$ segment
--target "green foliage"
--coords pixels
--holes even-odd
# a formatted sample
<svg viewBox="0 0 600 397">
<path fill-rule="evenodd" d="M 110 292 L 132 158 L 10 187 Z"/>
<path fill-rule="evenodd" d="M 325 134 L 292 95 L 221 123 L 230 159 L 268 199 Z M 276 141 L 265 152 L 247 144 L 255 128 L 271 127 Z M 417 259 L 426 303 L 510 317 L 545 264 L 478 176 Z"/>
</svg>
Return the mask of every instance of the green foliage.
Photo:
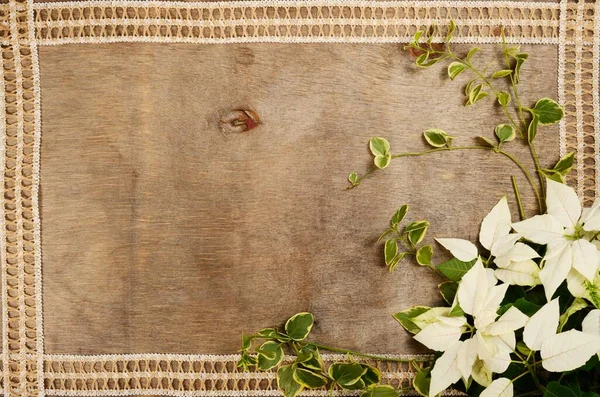
<svg viewBox="0 0 600 397">
<path fill-rule="evenodd" d="M 497 94 L 497 98 L 498 102 L 501 106 L 505 106 L 509 105 L 511 101 L 511 97 L 509 93 L 505 91 L 501 91 Z"/>
<path fill-rule="evenodd" d="M 412 320 L 415 318 L 431 309 L 430 307 L 424 306 L 417 306 L 404 310 L 393 315 L 394 318 L 409 332 L 415 334 L 421 331 L 420 327 L 417 326 Z"/>
<path fill-rule="evenodd" d="M 441 129 L 432 128 L 425 131 L 423 135 L 426 142 L 431 146 L 436 148 L 449 147 L 453 138 Z"/>
<path fill-rule="evenodd" d="M 552 124 L 556 123 L 562 119 L 564 114 L 563 108 L 555 101 L 549 98 L 543 98 L 538 100 L 536 104 L 533 109 L 528 109 L 532 116 L 537 117 L 539 124 L 543 126 Z"/>
<path fill-rule="evenodd" d="M 475 260 L 468 262 L 464 262 L 454 258 L 451 259 L 442 263 L 437 266 L 437 270 L 443 274 L 448 280 L 453 281 L 460 281 L 465 274 L 474 266 Z"/>
<path fill-rule="evenodd" d="M 516 135 L 516 132 L 513 126 L 509 124 L 499 124 L 495 129 L 495 133 L 500 143 L 501 144 L 505 142 L 511 141 L 515 139 Z"/>
<path fill-rule="evenodd" d="M 466 69 L 466 65 L 465 64 L 461 62 L 456 61 L 451 63 L 448 66 L 448 76 L 453 80 L 461 73 Z"/>
<path fill-rule="evenodd" d="M 432 246 L 428 245 L 424 245 L 426 246 L 422 246 L 417 250 L 416 255 L 416 259 L 418 264 L 424 266 L 429 266 L 431 265 L 431 261 L 433 254 L 433 250 Z"/>
<path fill-rule="evenodd" d="M 288 336 L 292 339 L 296 341 L 302 341 L 307 337 L 311 330 L 314 323 L 314 319 L 313 314 L 306 312 L 296 314 L 286 321 L 285 330 Z"/>
<path fill-rule="evenodd" d="M 264 343 L 260 346 L 261 347 L 256 349 L 257 353 L 258 361 L 257 365 L 259 369 L 264 371 L 269 370 L 279 365 L 282 361 L 284 357 L 284 353 L 282 348 L 280 344 L 274 341 L 268 341 Z"/>
<path fill-rule="evenodd" d="M 431 368 L 426 368 L 422 369 L 417 367 L 417 372 L 413 380 L 413 386 L 416 392 L 420 395 L 426 397 L 429 395 L 429 392 L 431 380 L 430 374 Z"/>
<path fill-rule="evenodd" d="M 377 168 L 382 169 L 386 168 L 389 164 L 391 160 L 390 146 L 388 141 L 386 139 L 379 137 L 373 137 L 370 141 L 370 150 L 374 157 L 374 163 Z"/>
<path fill-rule="evenodd" d="M 278 388 L 282 393 L 285 397 L 295 397 L 299 395 L 302 391 L 304 387 L 294 379 L 294 374 L 295 370 L 294 366 L 290 365 L 284 365 L 279 368 L 277 372 L 277 380 Z"/>
<path fill-rule="evenodd" d="M 399 393 L 391 386 L 387 385 L 381 385 L 366 389 L 361 395 L 361 397 L 398 397 Z"/>
</svg>

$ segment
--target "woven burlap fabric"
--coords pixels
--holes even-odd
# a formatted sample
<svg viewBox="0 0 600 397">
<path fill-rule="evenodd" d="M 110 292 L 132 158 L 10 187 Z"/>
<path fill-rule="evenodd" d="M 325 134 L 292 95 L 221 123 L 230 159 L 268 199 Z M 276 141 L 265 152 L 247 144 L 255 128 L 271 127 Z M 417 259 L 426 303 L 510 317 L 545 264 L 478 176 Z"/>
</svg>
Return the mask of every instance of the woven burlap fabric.
<svg viewBox="0 0 600 397">
<path fill-rule="evenodd" d="M 345 190 L 347 173 L 369 167 L 368 138 L 375 135 L 388 137 L 394 151 L 423 150 L 422 131 L 435 126 L 457 136 L 457 144 L 471 144 L 477 135 L 491 136 L 494 126 L 503 120 L 500 109 L 489 102 L 463 108 L 462 87 L 466 80 L 450 82 L 442 68 L 423 71 L 413 66 L 414 59 L 398 45 L 267 44 L 216 46 L 129 44 L 102 45 L 49 47 L 41 49 L 42 113 L 42 203 L 46 351 L 50 353 L 234 353 L 239 347 L 240 333 L 278 324 L 297 311 L 312 311 L 316 317 L 315 338 L 333 344 L 380 353 L 412 353 L 421 351 L 390 315 L 413 304 L 437 304 L 436 278 L 407 259 L 392 276 L 385 270 L 376 240 L 399 204 L 411 204 L 410 219 L 430 219 L 432 236 L 476 239 L 480 220 L 504 193 L 514 202 L 509 176 L 518 175 L 526 204 L 533 209 L 532 192 L 513 163 L 494 153 L 458 152 L 397 161 L 353 191 Z M 537 45 L 523 73 L 523 94 L 528 99 L 555 95 L 556 49 Z M 241 134 L 221 132 L 218 115 L 238 107 L 253 107 L 264 121 L 258 128 Z M 557 128 L 546 128 L 540 134 L 539 151 L 546 166 L 558 159 Z M 517 143 L 506 146 L 528 162 L 530 154 Z M 489 45 L 481 56 L 483 63 L 498 54 L 499 48 Z"/>
</svg>

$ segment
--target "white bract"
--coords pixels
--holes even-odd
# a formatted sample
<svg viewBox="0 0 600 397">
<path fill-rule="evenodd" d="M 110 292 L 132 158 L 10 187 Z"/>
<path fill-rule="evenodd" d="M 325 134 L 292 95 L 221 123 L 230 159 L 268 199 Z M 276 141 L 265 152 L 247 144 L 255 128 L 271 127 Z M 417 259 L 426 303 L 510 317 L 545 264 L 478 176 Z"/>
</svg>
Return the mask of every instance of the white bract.
<svg viewBox="0 0 600 397">
<path fill-rule="evenodd" d="M 462 279 L 457 292 L 458 302 L 463 311 L 473 317 L 476 330 L 471 338 L 464 341 L 456 340 L 436 362 L 431 374 L 430 396 L 434 396 L 462 378 L 466 381 L 471 377 L 477 382 L 485 386 L 491 386 L 491 373 L 501 373 L 507 370 L 511 360 L 510 354 L 514 351 L 516 343 L 515 331 L 524 326 L 528 322 L 528 317 L 517 309 L 512 307 L 499 317 L 497 313 L 509 285 L 505 284 L 497 285 L 497 278 L 489 276 L 489 272 L 483 266 L 482 262 L 478 260 Z M 417 339 L 427 345 L 436 344 L 437 340 L 446 338 L 446 334 L 435 334 L 431 332 Z M 501 396 L 508 396 L 511 394 L 497 394 Z M 491 389 L 489 393 L 493 393 L 495 389 Z M 424 330 L 416 336 L 423 334 Z M 466 326 L 466 320 L 462 327 Z"/>
<path fill-rule="evenodd" d="M 547 214 L 535 216 L 512 225 L 515 230 L 525 238 L 535 243 L 547 245 L 547 250 L 543 259 L 545 264 L 543 268 L 539 273 L 539 277 L 544 287 L 546 298 L 550 301 L 560 284 L 566 279 L 569 283 L 569 289 L 573 290 L 581 284 L 580 275 L 590 282 L 594 281 L 600 266 L 600 254 L 595 245 L 586 239 L 586 232 L 594 231 L 600 228 L 600 200 L 597 200 L 591 208 L 582 210 L 578 197 L 573 189 L 565 185 L 548 179 L 546 200 Z"/>
</svg>

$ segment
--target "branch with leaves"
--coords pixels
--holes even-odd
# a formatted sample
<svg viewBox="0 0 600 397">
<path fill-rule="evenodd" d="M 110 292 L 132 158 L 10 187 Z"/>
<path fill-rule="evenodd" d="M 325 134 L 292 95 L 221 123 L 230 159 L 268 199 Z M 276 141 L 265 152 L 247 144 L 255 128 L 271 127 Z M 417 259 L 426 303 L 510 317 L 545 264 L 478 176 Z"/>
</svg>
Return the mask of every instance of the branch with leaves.
<svg viewBox="0 0 600 397">
<path fill-rule="evenodd" d="M 531 108 L 525 107 L 518 91 L 522 66 L 529 56 L 517 47 L 509 47 L 504 40 L 501 46 L 506 66 L 496 71 L 476 64 L 478 48 L 471 48 L 463 58 L 451 50 L 450 42 L 455 26 L 451 23 L 444 46 L 432 45 L 433 35 L 418 31 L 407 48 L 418 54 L 416 66 L 427 68 L 445 61 L 449 78 L 453 80 L 463 73 L 471 74 L 465 90 L 465 106 L 471 106 L 491 96 L 502 107 L 506 120 L 495 127 L 491 138 L 479 137 L 477 145 L 454 145 L 457 137 L 435 128 L 424 131 L 423 138 L 428 148 L 421 151 L 392 153 L 389 142 L 383 137 L 372 137 L 369 146 L 374 166 L 361 175 L 353 171 L 348 178 L 352 188 L 359 186 L 372 172 L 390 167 L 392 160 L 454 151 L 481 150 L 506 157 L 525 175 L 536 197 L 540 214 L 526 218 L 515 175 L 511 177 L 521 220 L 513 223 L 507 197 L 503 196 L 482 221 L 477 245 L 470 241 L 458 238 L 435 238 L 438 244 L 452 255 L 451 259 L 440 263 L 435 258 L 433 245 L 424 243 L 430 224 L 426 220 L 407 221 L 408 204 L 398 208 L 380 237 L 386 265 L 391 273 L 409 257 L 418 265 L 429 269 L 441 279 L 438 289 L 447 306 L 439 307 L 416 306 L 392 315 L 419 342 L 436 353 L 430 366 L 414 362 L 413 390 L 423 396 L 435 397 L 450 387 L 472 396 L 503 397 L 542 395 L 546 397 L 600 397 L 596 392 L 600 386 L 600 198 L 589 208 L 582 207 L 575 191 L 563 183 L 574 163 L 574 152 L 558 160 L 552 169 L 542 169 L 534 144 L 540 127 L 557 123 L 563 118 L 563 108 L 551 98 L 539 98 Z M 287 397 L 295 397 L 305 389 L 323 388 L 361 391 L 362 396 L 391 397 L 407 393 L 381 383 L 381 373 L 374 367 L 355 360 L 361 358 L 388 361 L 408 361 L 376 356 L 306 341 L 314 320 L 311 313 L 299 313 L 286 322 L 284 331 L 268 328 L 250 336 L 244 336 L 239 365 L 246 369 L 270 370 L 277 368 L 278 389 Z M 527 145 L 533 161 L 533 170 L 509 150 L 513 140 Z M 348 354 L 348 361 L 324 365 L 319 351 L 341 352 Z M 285 349 L 294 354 L 294 361 L 283 363 Z M 504 90 L 497 84 L 504 79 L 510 84 L 509 90 Z"/>
</svg>

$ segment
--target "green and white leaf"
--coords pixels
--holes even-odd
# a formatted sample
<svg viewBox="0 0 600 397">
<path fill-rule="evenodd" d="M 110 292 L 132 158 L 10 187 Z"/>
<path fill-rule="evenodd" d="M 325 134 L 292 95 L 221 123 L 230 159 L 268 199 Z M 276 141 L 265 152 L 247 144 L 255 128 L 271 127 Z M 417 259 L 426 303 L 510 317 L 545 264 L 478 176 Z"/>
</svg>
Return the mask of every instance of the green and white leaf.
<svg viewBox="0 0 600 397">
<path fill-rule="evenodd" d="M 392 159 L 391 155 L 388 151 L 388 153 L 384 155 L 378 155 L 374 157 L 374 163 L 377 168 L 382 169 L 386 168 L 390 163 Z"/>
<path fill-rule="evenodd" d="M 340 386 L 344 387 L 351 386 L 360 380 L 362 376 L 367 370 L 357 363 L 332 363 L 328 369 L 328 373 L 331 378 L 337 382 Z"/>
<path fill-rule="evenodd" d="M 302 341 L 307 337 L 311 330 L 314 323 L 314 318 L 312 314 L 307 312 L 302 312 L 296 314 L 286 321 L 285 330 L 287 334 L 291 338 L 296 341 Z"/>
<path fill-rule="evenodd" d="M 404 310 L 393 315 L 394 318 L 409 332 L 415 334 L 421 331 L 421 330 L 412 320 L 418 316 L 430 310 L 432 308 L 425 306 L 416 306 L 411 308 Z"/>
<path fill-rule="evenodd" d="M 564 112 L 562 107 L 555 101 L 549 98 L 543 98 L 538 100 L 534 108 L 529 110 L 532 114 L 538 117 L 540 125 L 548 125 L 553 124 L 559 121 L 563 118 Z"/>
<path fill-rule="evenodd" d="M 584 299 L 580 298 L 576 298 L 566 311 L 560 316 L 559 323 L 558 332 L 562 332 L 562 330 L 571 316 L 580 311 L 588 307 L 588 303 Z M 584 333 L 586 331 L 583 329 Z"/>
<path fill-rule="evenodd" d="M 497 99 L 499 104 L 502 106 L 507 106 L 511 101 L 511 97 L 509 93 L 505 91 L 500 91 L 497 95 Z"/>
<path fill-rule="evenodd" d="M 260 346 L 257 350 L 258 356 L 258 361 L 257 365 L 260 370 L 265 371 L 269 370 L 275 367 L 280 364 L 283 360 L 284 356 L 284 352 L 279 343 L 272 341 L 267 341 Z"/>
<path fill-rule="evenodd" d="M 303 368 L 296 368 L 293 373 L 293 377 L 296 382 L 303 386 L 307 388 L 313 389 L 322 387 L 327 384 L 327 379 L 321 375 Z"/>
<path fill-rule="evenodd" d="M 294 367 L 291 365 L 284 365 L 279 368 L 277 372 L 277 381 L 279 392 L 280 390 L 285 397 L 296 397 L 302 392 L 304 388 L 302 385 L 295 381 L 294 376 Z"/>
<path fill-rule="evenodd" d="M 405 217 L 408 211 L 409 207 L 409 206 L 405 204 L 400 207 L 396 212 L 391 219 L 391 226 L 394 227 L 400 223 Z"/>
<path fill-rule="evenodd" d="M 448 67 L 448 74 L 451 80 L 453 80 L 461 73 L 466 69 L 466 65 L 465 64 L 461 62 L 456 61 L 451 63 L 450 63 Z"/>
<path fill-rule="evenodd" d="M 431 146 L 436 148 L 449 147 L 451 142 L 452 137 L 442 130 L 440 129 L 432 128 L 425 131 L 423 135 L 427 143 Z"/>
<path fill-rule="evenodd" d="M 555 171 L 559 173 L 564 176 L 565 175 L 569 173 L 573 166 L 574 162 L 575 152 L 570 152 L 561 158 L 556 164 L 553 169 Z"/>
<path fill-rule="evenodd" d="M 513 126 L 508 124 L 499 124 L 495 129 L 495 133 L 498 138 L 499 142 L 502 143 L 514 140 L 516 136 L 516 134 L 515 130 Z"/>
<path fill-rule="evenodd" d="M 431 265 L 431 261 L 433 253 L 433 249 L 431 245 L 426 245 L 419 248 L 416 253 L 416 259 L 418 264 L 423 266 L 427 266 Z"/>
<path fill-rule="evenodd" d="M 384 156 L 389 153 L 390 149 L 390 145 L 388 141 L 384 138 L 380 137 L 372 137 L 369 142 L 371 153 L 375 156 Z"/>
<path fill-rule="evenodd" d="M 387 266 L 391 265 L 392 262 L 397 255 L 398 253 L 398 245 L 396 240 L 394 239 L 388 239 L 390 240 L 386 240 L 384 247 L 384 252 L 385 262 Z"/>
<path fill-rule="evenodd" d="M 511 70 L 505 69 L 507 70 L 501 70 L 497 71 L 492 74 L 492 78 L 500 78 L 508 76 L 512 74 L 514 72 Z"/>
<path fill-rule="evenodd" d="M 528 132 L 527 130 L 528 136 L 528 143 L 532 143 L 534 140 L 537 134 L 539 123 L 539 118 L 538 116 L 534 114 L 530 123 L 528 127 Z"/>
</svg>

